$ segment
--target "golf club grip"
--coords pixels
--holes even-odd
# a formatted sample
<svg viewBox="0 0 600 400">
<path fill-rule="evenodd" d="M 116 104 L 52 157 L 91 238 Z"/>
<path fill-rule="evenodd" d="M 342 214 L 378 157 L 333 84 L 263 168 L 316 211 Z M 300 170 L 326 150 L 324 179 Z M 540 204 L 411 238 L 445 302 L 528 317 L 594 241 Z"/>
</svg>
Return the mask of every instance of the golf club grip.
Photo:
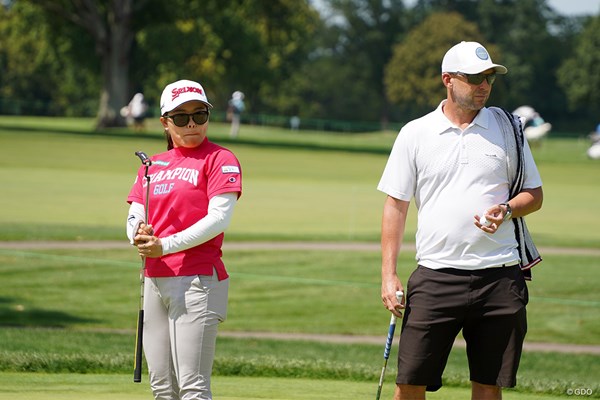
<svg viewBox="0 0 600 400">
<path fill-rule="evenodd" d="M 385 347 L 384 354 L 384 358 L 386 361 L 389 357 L 394 336 L 396 324 L 396 316 L 392 315 L 389 328 Z"/>
<path fill-rule="evenodd" d="M 142 368 L 142 359 L 143 347 L 142 343 L 143 339 L 143 329 L 144 309 L 139 310 L 137 328 L 136 343 L 134 365 L 134 377 L 133 382 L 137 383 L 141 382 Z"/>
<path fill-rule="evenodd" d="M 390 320 L 390 324 L 384 352 L 384 358 L 386 361 L 389 357 L 390 352 L 393 341 L 397 319 L 396 315 L 392 314 Z M 397 291 L 396 294 L 397 301 L 400 302 L 402 301 L 403 293 L 402 291 Z"/>
</svg>

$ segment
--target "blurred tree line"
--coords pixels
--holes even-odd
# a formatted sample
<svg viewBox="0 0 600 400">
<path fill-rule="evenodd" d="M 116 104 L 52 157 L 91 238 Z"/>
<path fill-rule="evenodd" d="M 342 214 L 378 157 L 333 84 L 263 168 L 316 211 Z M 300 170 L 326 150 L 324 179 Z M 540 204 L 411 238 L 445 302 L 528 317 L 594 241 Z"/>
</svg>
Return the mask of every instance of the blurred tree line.
<svg viewBox="0 0 600 400">
<path fill-rule="evenodd" d="M 357 121 L 378 121 L 383 129 L 390 121 L 403 122 L 436 108 L 445 94 L 440 75 L 441 58 L 447 49 L 462 40 L 477 40 L 487 47 L 495 61 L 509 67 L 509 74 L 497 79 L 490 103 L 513 109 L 523 104 L 531 105 L 556 126 L 594 127 L 600 118 L 600 17 L 567 17 L 556 14 L 544 0 L 418 0 L 409 8 L 400 0 L 256 0 L 0 0 L 0 113 L 82 116 L 97 116 L 97 127 L 123 126 L 125 122 L 118 112 L 136 92 L 143 92 L 156 116 L 161 89 L 168 83 L 183 78 L 201 81 L 216 109 L 224 111 L 232 91 L 244 91 L 249 113 Z"/>
</svg>

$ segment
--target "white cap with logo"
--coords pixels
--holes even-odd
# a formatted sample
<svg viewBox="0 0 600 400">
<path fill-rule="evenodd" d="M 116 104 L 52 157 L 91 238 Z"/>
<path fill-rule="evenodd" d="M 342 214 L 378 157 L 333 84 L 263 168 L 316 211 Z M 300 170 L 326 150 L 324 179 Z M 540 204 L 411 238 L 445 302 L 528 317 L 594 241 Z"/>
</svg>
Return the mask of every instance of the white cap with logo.
<svg viewBox="0 0 600 400">
<path fill-rule="evenodd" d="M 171 111 L 184 103 L 195 100 L 200 101 L 205 104 L 210 108 L 214 107 L 209 102 L 203 88 L 199 83 L 188 80 L 180 80 L 166 86 L 162 93 L 160 103 L 160 111 L 162 115 Z"/>
<path fill-rule="evenodd" d="M 506 74 L 508 70 L 505 66 L 493 63 L 489 54 L 485 48 L 479 42 L 469 42 L 463 41 L 448 50 L 445 55 L 442 62 L 442 72 L 461 72 L 467 74 L 477 74 L 489 69 L 494 69 L 497 74 Z"/>
</svg>

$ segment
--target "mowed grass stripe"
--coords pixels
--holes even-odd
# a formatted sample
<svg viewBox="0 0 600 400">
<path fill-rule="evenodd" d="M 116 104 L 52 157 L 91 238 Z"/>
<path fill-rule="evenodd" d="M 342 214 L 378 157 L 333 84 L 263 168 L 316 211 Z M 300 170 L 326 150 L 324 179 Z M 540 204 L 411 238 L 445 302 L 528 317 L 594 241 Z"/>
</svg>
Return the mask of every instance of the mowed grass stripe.
<svg viewBox="0 0 600 400">
<path fill-rule="evenodd" d="M 239 331 L 357 335 L 380 335 L 381 322 L 389 318 L 389 312 L 382 307 L 380 299 L 380 255 L 376 252 L 318 251 L 300 250 L 262 251 L 226 251 L 224 259 L 231 276 L 229 319 L 223 326 L 224 330 Z M 0 318 L 0 324 L 32 326 L 57 326 L 76 328 L 132 329 L 136 324 L 132 314 L 137 308 L 139 293 L 139 260 L 133 248 L 120 250 L 46 250 L 41 252 L 0 250 L 0 278 L 4 282 Z M 548 255 L 542 263 L 534 269 L 534 281 L 530 283 L 529 325 L 528 340 L 532 342 L 598 345 L 600 334 L 600 310 L 596 285 L 600 277 L 600 258 L 592 256 Z M 416 265 L 412 255 L 402 253 L 399 263 L 400 278 L 405 282 Z"/>
<path fill-rule="evenodd" d="M 100 258 L 91 260 L 87 257 L 64 255 L 33 251 L 15 250 L 0 248 L 0 254 L 12 255 L 14 256 L 34 258 L 42 258 L 48 260 L 56 260 L 67 263 L 86 263 L 107 264 L 128 267 L 139 267 L 139 262 L 135 262 L 105 259 Z M 258 274 L 242 272 L 235 272 L 234 278 L 254 279 L 268 281 L 274 281 L 331 286 L 375 287 L 379 283 L 372 283 L 338 280 L 340 279 L 330 280 L 273 275 L 266 276 L 263 274 Z M 600 300 L 586 300 L 570 299 L 551 297 L 544 297 L 530 296 L 530 300 L 556 304 L 589 307 L 600 307 Z M 247 251 L 256 251 L 247 247 Z M 588 254 L 584 249 L 583 253 Z M 311 246 L 306 246 L 308 250 Z M 560 252 L 555 253 L 560 255 Z"/>
</svg>

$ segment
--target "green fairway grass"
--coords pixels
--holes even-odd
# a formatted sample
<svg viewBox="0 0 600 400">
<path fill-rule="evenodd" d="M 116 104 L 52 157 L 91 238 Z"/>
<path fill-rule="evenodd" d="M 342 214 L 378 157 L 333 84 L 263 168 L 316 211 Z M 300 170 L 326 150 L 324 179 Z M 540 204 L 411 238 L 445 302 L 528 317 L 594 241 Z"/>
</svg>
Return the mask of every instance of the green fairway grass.
<svg viewBox="0 0 600 400">
<path fill-rule="evenodd" d="M 125 375 L 33 374 L 0 373 L 0 386 L 4 389 L 0 393 L 0 400 L 29 400 L 34 398 L 38 400 L 113 400 L 117 399 L 138 400 L 151 398 L 150 391 L 144 383 L 140 385 L 131 383 L 130 377 Z M 279 400 L 315 400 L 370 399 L 375 397 L 377 387 L 376 383 L 354 382 L 344 382 L 329 380 L 319 380 L 272 378 L 217 377 L 213 378 L 213 392 L 218 400 L 258 400 L 262 399 Z M 459 388 L 445 388 L 438 392 L 429 394 L 427 399 L 460 400 L 470 397 L 470 390 Z M 565 397 L 539 394 L 532 395 L 506 390 L 503 396 L 504 400 L 557 400 Z M 393 385 L 383 386 L 382 398 L 391 399 Z"/>
<path fill-rule="evenodd" d="M 229 318 L 221 327 L 221 331 L 258 331 L 381 336 L 381 345 L 365 344 L 357 345 L 220 337 L 215 368 L 216 375 L 320 379 L 337 379 L 341 381 L 378 381 L 389 314 L 379 303 L 378 252 L 298 251 L 263 251 L 239 250 L 226 252 L 225 260 L 231 273 L 231 289 Z M 59 250 L 29 251 L 0 249 L 0 278 L 4 284 L 0 305 L 0 339 L 0 371 L 123 373 L 131 369 L 137 306 L 137 260 L 131 250 Z M 528 341 L 545 341 L 561 343 L 599 344 L 600 304 L 594 285 L 600 273 L 597 256 L 569 256 L 551 255 L 535 271 L 536 281 L 530 285 L 529 328 Z M 560 394 L 573 385 L 586 385 L 600 393 L 596 378 L 600 372 L 600 356 L 525 352 L 520 373 L 519 390 L 528 393 Z M 453 350 L 445 375 L 446 386 L 463 388 L 469 384 L 464 349 Z M 404 280 L 414 266 L 411 254 L 401 256 L 401 274 Z M 575 282 L 577 290 L 563 283 L 568 280 Z"/>
<path fill-rule="evenodd" d="M 382 346 L 375 345 L 322 343 L 302 341 L 280 341 L 261 339 L 236 339 L 219 337 L 214 370 L 215 383 L 227 377 L 278 378 L 272 381 L 274 385 L 282 379 L 301 379 L 314 381 L 314 386 L 325 385 L 329 381 L 370 383 L 372 388 L 378 381 L 382 359 Z M 131 386 L 131 354 L 133 333 L 105 333 L 64 330 L 0 328 L 0 339 L 11 339 L 14 348 L 20 346 L 28 351 L 1 351 L 0 356 L 0 377 L 16 373 L 35 376 L 43 372 L 49 375 L 48 381 L 62 383 L 64 373 L 99 375 L 110 374 L 125 375 Z M 523 394 L 554 395 L 564 394 L 571 388 L 588 388 L 598 395 L 600 388 L 596 378 L 600 370 L 600 356 L 526 352 L 523 356 L 518 388 L 511 391 Z M 452 388 L 469 388 L 469 383 L 464 349 L 454 349 L 451 353 L 444 377 L 443 393 Z M 396 367 L 395 362 L 391 361 L 386 375 L 385 386 L 392 388 Z M 132 388 L 123 388 L 123 393 L 128 393 Z"/>
<path fill-rule="evenodd" d="M 226 250 L 223 258 L 232 277 L 228 319 L 221 327 L 215 363 L 214 390 L 218 399 L 354 399 L 375 397 L 389 317 L 380 300 L 380 256 L 377 251 L 250 250 Z M 0 250 L 0 399 L 141 399 L 150 397 L 146 376 L 142 385 L 131 384 L 135 328 L 139 296 L 139 260 L 134 249 L 21 250 L 5 248 Z M 240 159 L 244 174 L 244 191 L 225 241 L 378 241 L 384 195 L 375 189 L 397 133 L 339 134 L 244 125 L 237 141 L 229 139 L 229 125 L 213 123 L 208 134 L 214 141 L 232 149 Z M 1 240 L 126 240 L 124 230 L 127 207 L 125 200 L 140 164 L 133 152 L 139 149 L 151 154 L 163 151 L 165 144 L 157 121 L 148 121 L 146 134 L 119 128 L 95 133 L 92 119 L 41 118 L 0 116 Z M 545 201 L 542 210 L 526 218 L 537 245 L 595 249 L 600 241 L 595 205 L 600 197 L 600 162 L 586 159 L 587 140 L 551 137 L 533 151 L 544 182 Z M 534 271 L 534 281 L 530 283 L 529 326 L 527 341 L 600 346 L 600 296 L 595 284 L 600 280 L 600 256 L 552 251 Z M 568 390 L 591 389 L 593 398 L 600 398 L 600 355 L 527 352 L 522 356 L 518 389 L 505 391 L 504 399 L 546 400 L 567 397 Z M 460 399 L 469 398 L 467 365 L 463 348 L 453 349 L 444 378 L 444 388 L 428 399 Z M 353 344 L 229 337 L 225 333 L 267 332 L 381 337 L 381 344 Z M 414 250 L 402 251 L 398 270 L 404 283 L 415 266 Z M 395 369 L 396 343 L 390 359 L 382 398 L 391 398 Z M 407 241 L 413 241 L 417 215 L 413 206 L 408 220 Z"/>
<path fill-rule="evenodd" d="M 223 334 L 218 338 L 217 351 L 214 368 L 215 375 L 224 376 L 299 378 L 327 380 L 378 382 L 383 356 L 384 332 L 381 336 L 381 345 L 374 344 L 321 342 L 294 339 L 282 340 L 253 338 L 249 339 L 227 337 Z M 74 329 L 22 328 L 5 328 L 0 328 L 0 339 L 6 344 L 0 352 L 0 372 L 53 373 L 57 374 L 70 372 L 91 374 L 112 373 L 122 374 L 132 371 L 134 331 L 99 331 Z M 560 394 L 570 387 L 588 386 L 599 393 L 600 386 L 596 378 L 600 372 L 600 355 L 563 354 L 548 352 L 533 352 L 525 351 L 518 377 L 518 391 Z M 465 349 L 457 347 L 452 350 L 444 376 L 444 385 L 450 387 L 469 387 Z M 396 368 L 395 357 L 398 348 L 395 342 L 385 381 L 392 384 Z"/>
<path fill-rule="evenodd" d="M 289 251 L 239 250 L 225 252 L 224 260 L 231 275 L 229 319 L 223 326 L 224 330 L 243 331 L 297 332 L 323 334 L 374 335 L 382 334 L 389 312 L 382 307 L 380 298 L 379 253 L 363 251 Z M 134 329 L 136 320 L 132 317 L 137 308 L 139 262 L 133 248 L 122 250 L 58 250 L 32 251 L 0 249 L 0 279 L 4 285 L 0 299 L 0 324 L 6 325 L 90 328 Z M 600 280 L 600 256 L 578 256 L 548 255 L 543 263 L 534 268 L 534 281 L 530 284 L 529 327 L 528 337 L 529 341 L 587 344 L 600 344 L 600 298 L 595 284 Z M 400 259 L 399 274 L 405 283 L 415 266 L 414 254 L 403 253 Z"/>
<path fill-rule="evenodd" d="M 347 135 L 316 132 L 292 132 L 284 129 L 244 125 L 239 141 L 228 139 L 228 125 L 213 123 L 208 136 L 233 150 L 241 161 L 244 173 L 244 192 L 228 234 L 231 239 L 377 241 L 384 197 L 376 188 L 395 136 L 391 132 Z M 132 153 L 138 149 L 151 154 L 164 150 L 164 139 L 156 123 L 149 123 L 148 133 L 136 134 L 124 129 L 96 133 L 91 130 L 94 121 L 84 119 L 0 117 L 0 180 L 3 185 L 2 207 L 6 212 L 0 214 L 0 240 L 50 239 L 77 240 L 122 238 L 126 207 L 125 200 L 140 162 Z M 600 162 L 586 159 L 585 152 L 588 144 L 584 139 L 548 139 L 534 153 L 544 182 L 545 200 L 541 211 L 528 217 L 528 224 L 538 245 L 564 245 L 574 247 L 596 247 L 600 241 L 600 231 L 595 228 L 595 205 L 600 195 Z M 414 206 L 409 215 L 406 239 L 413 240 L 416 218 Z"/>
</svg>

